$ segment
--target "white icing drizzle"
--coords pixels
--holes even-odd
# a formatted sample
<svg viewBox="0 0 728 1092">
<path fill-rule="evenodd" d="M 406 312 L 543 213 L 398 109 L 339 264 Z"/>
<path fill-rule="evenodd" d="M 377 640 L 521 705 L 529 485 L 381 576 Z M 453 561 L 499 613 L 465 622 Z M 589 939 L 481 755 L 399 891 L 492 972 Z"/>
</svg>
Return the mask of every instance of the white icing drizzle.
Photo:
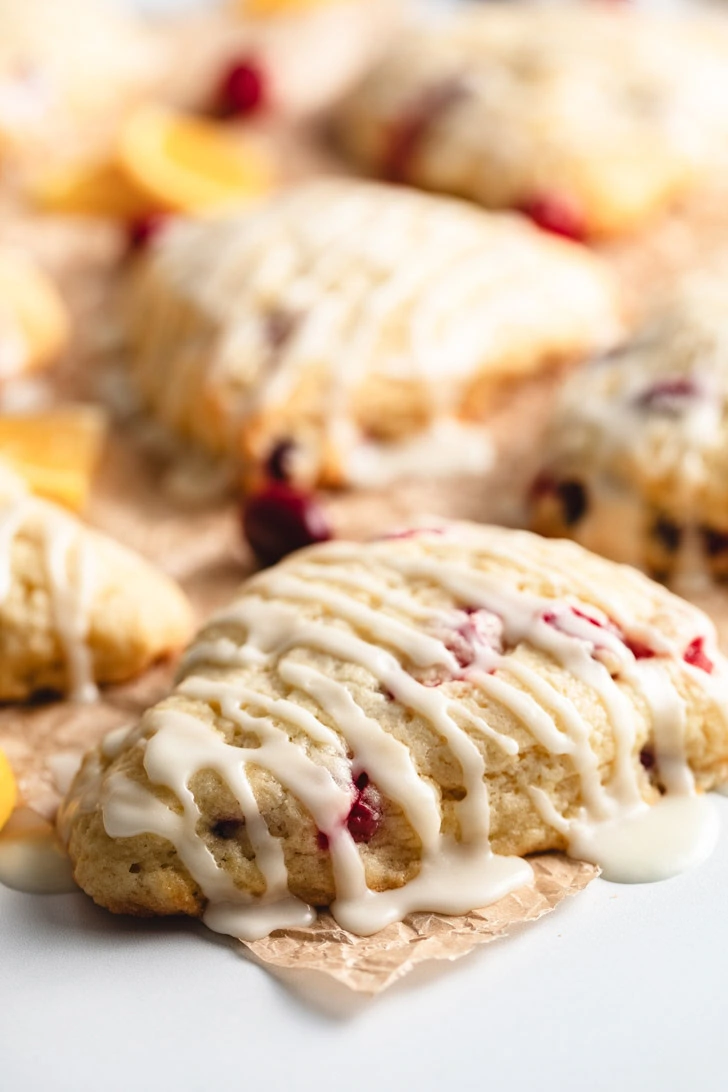
<svg viewBox="0 0 728 1092">
<path fill-rule="evenodd" d="M 0 606 L 5 602 L 10 592 L 13 577 L 12 560 L 13 541 L 28 525 L 39 534 L 43 552 L 45 574 L 48 584 L 53 621 L 67 663 L 69 695 L 72 701 L 91 702 L 97 697 L 91 652 L 87 642 L 90 604 L 94 586 L 93 551 L 88 547 L 81 528 L 73 518 L 55 506 L 26 494 L 22 494 L 14 499 L 6 499 L 0 509 Z"/>
<path fill-rule="evenodd" d="M 685 704 L 674 682 L 676 672 L 694 673 L 726 720 L 728 673 L 704 616 L 676 600 L 670 602 L 686 636 L 685 647 L 646 623 L 628 626 L 617 593 L 603 586 L 576 547 L 544 548 L 528 534 L 456 526 L 417 532 L 416 550 L 407 543 L 327 544 L 252 579 L 238 601 L 214 620 L 247 634 L 243 644 L 225 636 L 201 641 L 186 654 L 178 695 L 210 706 L 255 744 L 236 746 L 192 713 L 161 708 L 153 711 L 147 740 L 136 736 L 149 782 L 170 788 L 181 807 L 174 811 L 143 786 L 114 771 L 102 788 L 102 820 L 112 838 L 154 833 L 170 841 L 209 902 L 204 919 L 211 928 L 247 939 L 312 920 L 313 910 L 290 894 L 282 843 L 269 832 L 246 772 L 249 765 L 266 771 L 303 805 L 326 840 L 337 892 L 331 911 L 344 928 L 367 935 L 415 910 L 461 913 L 489 903 L 530 880 L 527 862 L 494 854 L 489 843 L 490 811 L 484 739 L 512 758 L 519 753 L 519 740 L 488 723 L 487 703 L 511 712 L 533 745 L 551 756 L 568 756 L 579 782 L 579 808 L 563 815 L 539 784 L 526 787 L 538 814 L 564 838 L 572 855 L 599 863 L 608 877 L 624 880 L 660 879 L 704 858 L 715 838 L 715 816 L 696 792 L 685 754 Z M 383 796 L 399 805 L 421 845 L 419 873 L 397 889 L 377 893 L 367 885 L 364 860 L 346 823 L 357 793 L 353 783 L 362 771 Z M 418 769 L 413 752 L 360 704 L 357 692 L 323 667 L 329 657 L 375 680 L 382 692 L 422 718 L 460 768 L 464 796 L 451 802 L 453 824 L 444 831 L 439 790 Z M 199 770 L 213 770 L 238 800 L 266 893 L 257 897 L 239 890 L 198 833 L 201 812 L 189 784 Z M 549 673 L 532 666 L 527 650 L 539 652 L 595 695 L 614 744 L 612 761 L 600 760 L 593 747 L 596 729 Z M 637 758 L 639 717 L 630 689 L 642 696 L 664 795 L 656 806 L 645 803 L 647 778 Z M 306 694 L 306 704 L 278 693 L 260 693 L 234 669 L 273 667 L 284 693 Z M 695 634 L 703 639 L 714 666 L 711 677 L 683 660 L 685 648 Z M 546 586 L 564 584 L 564 594 L 537 595 L 522 585 L 520 572 Z M 625 598 L 631 585 L 643 601 L 648 584 L 626 570 L 618 573 Z M 462 664 L 452 640 L 465 625 L 471 659 Z M 508 561 L 498 572 L 473 566 L 470 546 L 489 562 Z M 628 641 L 648 642 L 652 655 L 637 658 Z M 414 588 L 432 589 L 434 606 L 414 594 Z M 300 650 L 320 653 L 314 663 L 301 661 Z M 125 743 L 121 737 L 110 742 L 110 757 Z"/>
<path fill-rule="evenodd" d="M 513 217 L 488 216 L 459 202 L 435 201 L 427 195 L 348 180 L 320 180 L 287 190 L 248 213 L 218 223 L 186 224 L 170 228 L 141 275 L 138 306 L 130 315 L 136 348 L 135 373 L 142 390 L 168 424 L 213 446 L 239 453 L 245 424 L 263 422 L 263 441 L 281 439 L 269 431 L 286 420 L 295 438 L 319 460 L 324 448 L 335 451 L 337 465 L 349 481 L 375 487 L 401 476 L 485 471 L 492 463 L 492 442 L 486 431 L 467 421 L 469 385 L 491 374 L 494 381 L 514 366 L 521 375 L 537 371 L 553 356 L 566 357 L 613 343 L 619 332 L 612 292 L 602 270 L 590 256 L 555 246 Z M 405 400 L 405 413 L 396 439 L 369 434 L 358 413 L 357 399 L 373 383 Z M 310 437 L 297 407 L 313 378 L 317 389 L 315 437 Z M 268 322 L 277 315 L 291 326 L 279 343 L 272 344 Z M 413 407 L 413 421 L 405 421 L 407 400 Z"/>
</svg>

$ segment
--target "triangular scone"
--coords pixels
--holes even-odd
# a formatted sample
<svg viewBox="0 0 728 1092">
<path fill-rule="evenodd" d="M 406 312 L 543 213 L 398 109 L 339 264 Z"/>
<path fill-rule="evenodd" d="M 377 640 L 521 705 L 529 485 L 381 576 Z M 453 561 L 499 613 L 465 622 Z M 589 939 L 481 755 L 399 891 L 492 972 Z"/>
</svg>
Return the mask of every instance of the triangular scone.
<svg viewBox="0 0 728 1092">
<path fill-rule="evenodd" d="M 459 913 L 474 909 L 529 880 L 529 867 L 517 855 L 557 848 L 600 864 L 614 877 L 659 878 L 686 866 L 711 848 L 712 810 L 697 792 L 728 777 L 728 664 L 716 648 L 713 626 L 704 615 L 640 574 L 589 554 L 573 543 L 544 540 L 526 532 L 450 523 L 363 544 L 333 543 L 310 548 L 247 581 L 230 607 L 211 620 L 185 656 L 177 688 L 130 731 L 111 738 L 88 756 L 59 814 L 78 882 L 97 902 L 118 913 L 203 915 L 210 927 L 251 939 L 279 926 L 311 921 L 312 906 L 329 905 L 342 926 L 367 934 L 415 909 Z"/>
<path fill-rule="evenodd" d="M 291 471 L 327 484 L 377 485 L 399 476 L 431 476 L 486 469 L 492 457 L 491 442 L 481 423 L 516 382 L 610 345 L 621 332 L 613 286 L 599 258 L 582 248 L 539 231 L 519 217 L 486 213 L 462 202 L 361 181 L 330 179 L 304 183 L 230 218 L 176 224 L 163 232 L 137 275 L 128 308 L 134 378 L 144 398 L 167 425 L 214 450 L 233 453 L 252 468 L 266 463 L 283 442 L 292 450 Z"/>
<path fill-rule="evenodd" d="M 701 178 L 715 177 L 725 139 L 728 102 L 728 23 L 721 13 L 706 9 L 687 12 L 646 11 L 615 4 L 498 4 L 468 5 L 445 20 L 403 36 L 340 106 L 336 125 L 340 144 L 369 169 L 389 179 L 474 199 L 489 208 L 524 207 L 539 221 L 579 236 L 600 236 L 632 230 L 662 210 Z"/>
<path fill-rule="evenodd" d="M 0 487 L 0 700 L 22 700 L 41 690 L 61 691 L 83 701 L 94 696 L 96 683 L 120 682 L 138 674 L 161 656 L 181 647 L 189 637 L 192 621 L 190 606 L 179 586 L 143 558 L 100 533 L 93 530 L 60 507 L 17 490 L 13 496 L 13 478 L 3 473 Z"/>
</svg>

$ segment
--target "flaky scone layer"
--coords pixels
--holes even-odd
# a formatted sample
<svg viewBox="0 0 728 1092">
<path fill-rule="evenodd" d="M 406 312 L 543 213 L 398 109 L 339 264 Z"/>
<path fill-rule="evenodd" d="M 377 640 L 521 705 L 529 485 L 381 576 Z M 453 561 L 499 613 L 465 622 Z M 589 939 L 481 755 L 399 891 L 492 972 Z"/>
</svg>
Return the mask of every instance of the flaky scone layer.
<svg viewBox="0 0 728 1092">
<path fill-rule="evenodd" d="M 463 203 L 376 184 L 334 178 L 302 184 L 229 219 L 176 225 L 165 231 L 135 279 L 128 310 L 133 376 L 144 398 L 166 425 L 216 451 L 232 453 L 251 467 L 263 465 L 281 443 L 292 445 L 303 476 L 329 484 L 377 484 L 391 477 L 483 469 L 491 455 L 481 423 L 501 395 L 517 380 L 580 357 L 615 340 L 621 327 L 613 287 L 600 261 L 580 248 L 537 231 L 518 217 L 488 215 Z"/>
</svg>

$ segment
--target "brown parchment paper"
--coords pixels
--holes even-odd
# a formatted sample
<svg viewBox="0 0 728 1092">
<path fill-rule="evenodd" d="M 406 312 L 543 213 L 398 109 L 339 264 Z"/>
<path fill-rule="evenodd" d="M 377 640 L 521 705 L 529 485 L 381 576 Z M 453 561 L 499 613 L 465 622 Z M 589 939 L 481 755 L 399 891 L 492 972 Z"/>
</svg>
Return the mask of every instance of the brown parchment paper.
<svg viewBox="0 0 728 1092">
<path fill-rule="evenodd" d="M 240 533 L 237 502 L 222 488 L 211 497 L 180 496 L 179 453 L 157 443 L 145 418 L 116 412 L 87 515 L 88 520 L 150 558 L 183 583 L 201 621 L 224 602 L 253 567 Z M 457 917 L 418 913 L 368 939 L 347 934 L 325 912 L 311 929 L 285 930 L 246 946 L 254 957 L 272 967 L 320 971 L 355 991 L 372 994 L 386 988 L 424 960 L 452 960 L 555 908 L 562 899 L 583 889 L 598 872 L 592 866 L 549 853 L 532 859 L 535 882 L 483 910 Z M 482 479 L 410 483 L 383 493 L 337 494 L 324 499 L 339 537 L 365 537 L 427 513 L 511 524 L 520 522 L 522 489 L 536 467 L 539 438 L 559 377 L 550 376 L 525 384 L 493 414 L 492 431 L 501 455 L 493 473 Z M 76 319 L 76 341 L 48 382 L 56 399 L 103 400 L 109 378 L 124 366 L 111 316 L 123 253 L 120 233 L 108 224 L 34 219 L 0 207 L 0 237 L 24 244 L 57 276 Z M 14 767 L 24 802 L 50 819 L 59 802 L 59 766 L 69 767 L 110 729 L 134 721 L 142 710 L 163 695 L 173 679 L 174 663 L 165 663 L 130 684 L 107 689 L 96 704 L 82 707 L 62 702 L 0 708 L 0 743 Z M 679 211 L 642 238 L 606 248 L 634 312 L 642 311 L 652 294 L 718 240 L 728 241 L 722 196 Z M 701 602 L 728 637 L 728 600 L 724 592 L 710 591 Z M 302 173 L 321 169 L 320 152 L 304 142 L 298 150 Z M 181 475 L 192 477 L 201 469 L 189 462 Z"/>
</svg>

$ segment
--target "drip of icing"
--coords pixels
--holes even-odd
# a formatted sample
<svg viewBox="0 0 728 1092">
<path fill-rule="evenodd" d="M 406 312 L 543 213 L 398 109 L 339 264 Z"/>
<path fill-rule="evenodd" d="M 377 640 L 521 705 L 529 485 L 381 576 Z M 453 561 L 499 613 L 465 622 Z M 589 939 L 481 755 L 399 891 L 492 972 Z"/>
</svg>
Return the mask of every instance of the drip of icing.
<svg viewBox="0 0 728 1092">
<path fill-rule="evenodd" d="M 0 514 L 0 605 L 5 601 L 10 591 L 12 579 L 12 547 L 14 539 L 29 521 L 40 532 L 46 576 L 49 584 L 52 614 L 68 668 L 68 681 L 71 700 L 81 702 L 93 702 L 97 697 L 91 652 L 87 642 L 90 604 L 94 587 L 93 555 L 75 521 L 60 509 L 24 493 L 15 499 L 6 502 Z"/>
<path fill-rule="evenodd" d="M 490 812 L 485 761 L 478 739 L 486 736 L 508 756 L 518 753 L 518 743 L 472 712 L 466 692 L 454 685 L 462 679 L 513 714 L 548 754 L 569 756 L 580 784 L 581 807 L 575 815 L 562 815 L 538 785 L 528 789 L 540 816 L 564 837 L 572 855 L 598 863 L 612 879 L 653 880 L 703 860 L 714 840 L 715 816 L 696 794 L 684 751 L 685 707 L 671 673 L 698 673 L 679 642 L 646 624 L 629 628 L 617 600 L 574 565 L 569 550 L 534 561 L 532 536 L 513 534 L 488 542 L 488 556 L 570 588 L 569 602 L 534 594 L 498 575 L 460 563 L 444 529 L 421 533 L 429 547 L 418 553 L 383 542 L 369 544 L 371 566 L 357 569 L 362 547 L 336 542 L 254 578 L 244 596 L 215 620 L 247 633 L 243 645 L 223 637 L 197 644 L 186 657 L 178 694 L 217 707 L 223 719 L 257 742 L 254 746 L 230 745 L 213 727 L 184 712 L 156 709 L 143 760 L 149 781 L 172 790 L 181 807 L 172 811 L 148 789 L 117 772 L 107 779 L 102 795 L 103 821 L 112 838 L 152 833 L 169 840 L 208 900 L 205 919 L 211 928 L 249 939 L 312 920 L 313 910 L 290 894 L 282 845 L 269 831 L 246 774 L 248 764 L 266 770 L 306 808 L 329 850 L 337 893 L 331 911 L 342 927 L 367 935 L 417 909 L 459 914 L 491 902 L 530 880 L 526 862 L 493 854 L 489 841 Z M 458 839 L 442 830 L 438 794 L 419 773 L 410 750 L 364 710 L 346 684 L 296 657 L 299 649 L 309 649 L 364 670 L 394 699 L 423 718 L 460 766 L 464 797 L 451 803 Z M 383 796 L 398 802 L 421 846 L 419 874 L 400 888 L 379 893 L 368 888 L 362 855 L 346 824 L 355 795 L 351 771 L 364 770 Z M 216 771 L 237 799 L 266 889 L 261 898 L 239 890 L 197 833 L 201 812 L 189 784 L 196 770 Z M 517 652 L 522 645 L 540 651 L 592 691 L 609 721 L 614 757 L 603 771 L 592 747 L 593 728 L 571 699 Z M 651 808 L 644 803 L 645 776 L 638 761 L 638 718 L 624 685 L 639 692 L 649 713 L 657 770 L 667 795 Z M 714 671 L 700 671 L 700 680 L 722 717 L 727 706 L 725 668 L 701 615 L 684 608 Z M 308 696 L 305 706 L 286 697 L 261 693 L 235 678 L 234 668 L 271 663 L 285 688 Z M 437 609 L 415 599 L 410 585 L 429 587 L 464 608 Z M 646 587 L 637 574 L 622 572 L 620 580 L 643 596 Z M 214 679 L 194 674 L 197 663 L 221 670 Z M 372 598 L 372 607 L 351 593 L 358 590 Z"/>
</svg>

